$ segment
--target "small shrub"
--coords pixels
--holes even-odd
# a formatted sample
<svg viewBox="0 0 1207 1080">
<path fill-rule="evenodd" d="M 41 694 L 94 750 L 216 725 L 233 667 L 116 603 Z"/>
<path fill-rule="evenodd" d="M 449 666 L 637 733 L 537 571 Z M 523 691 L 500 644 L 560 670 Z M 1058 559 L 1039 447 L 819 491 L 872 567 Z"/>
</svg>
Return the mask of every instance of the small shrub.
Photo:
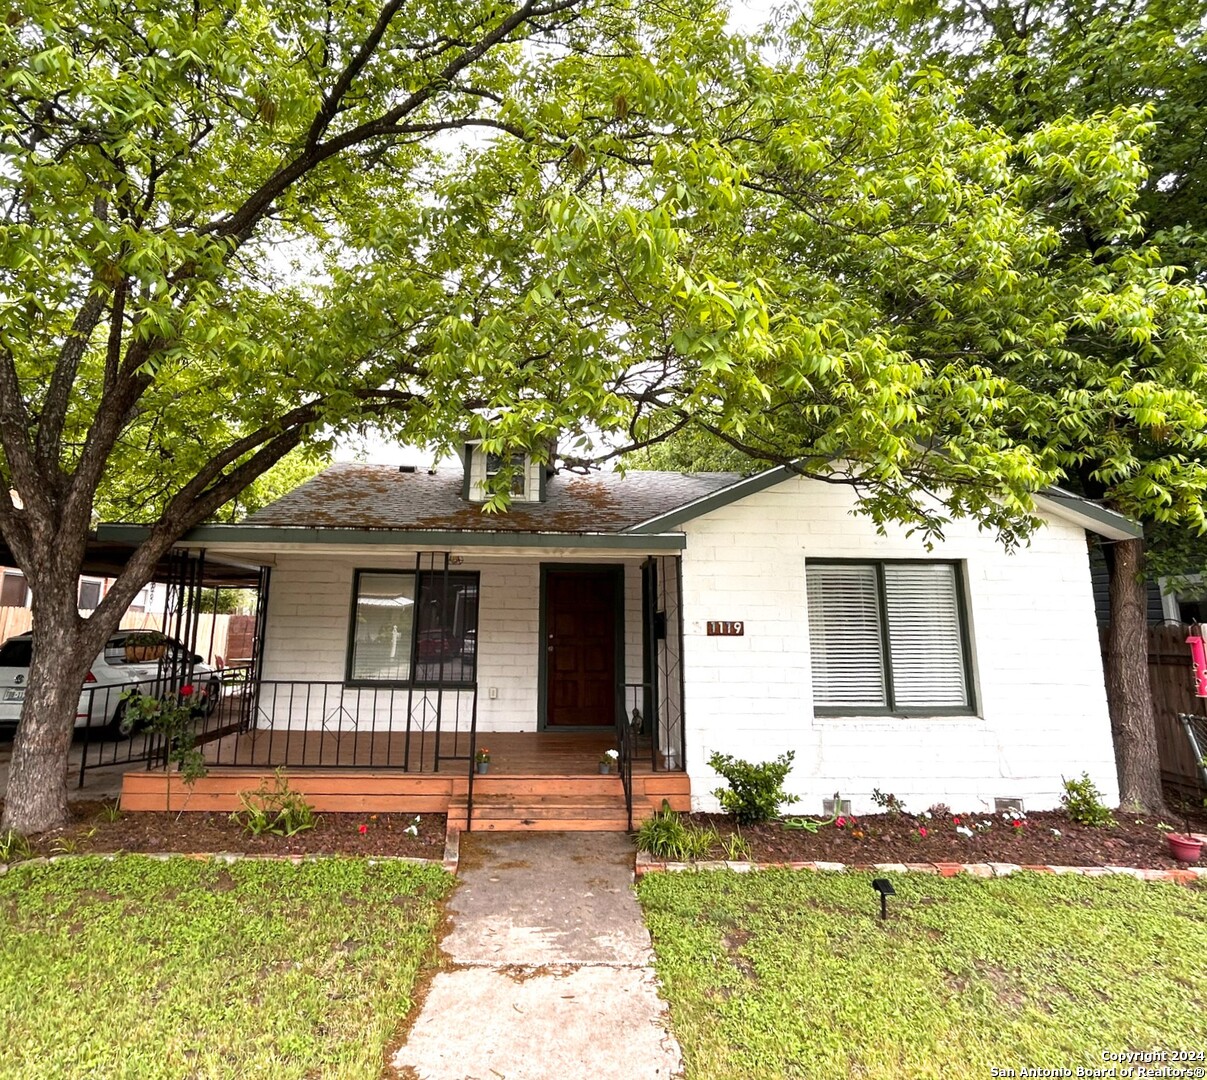
<svg viewBox="0 0 1207 1080">
<path fill-rule="evenodd" d="M 12 830 L 0 834 L 0 864 L 9 864 L 31 858 L 33 854 L 32 846 L 25 836 Z"/>
<path fill-rule="evenodd" d="M 720 753 L 713 753 L 708 760 L 709 766 L 727 781 L 729 787 L 716 789 L 713 793 L 726 813 L 732 815 L 739 824 L 755 824 L 767 821 L 777 816 L 781 805 L 798 801 L 797 797 L 787 794 L 781 786 L 792 767 L 794 752 L 789 750 L 772 761 L 755 764 Z"/>
<path fill-rule="evenodd" d="M 239 797 L 244 811 L 231 814 L 231 820 L 239 823 L 247 834 L 254 836 L 267 834 L 289 836 L 315 827 L 318 819 L 311 805 L 298 793 L 290 790 L 283 768 L 278 768 L 274 774 L 272 789 L 265 780 L 254 792 L 241 792 Z"/>
<path fill-rule="evenodd" d="M 874 804 L 892 815 L 897 815 L 905 813 L 905 804 L 894 794 L 881 792 L 879 788 L 874 788 L 871 794 L 871 798 Z"/>
<path fill-rule="evenodd" d="M 1095 827 L 1113 827 L 1116 823 L 1108 807 L 1102 801 L 1102 794 L 1096 787 L 1087 773 L 1083 773 L 1080 779 L 1063 779 L 1065 793 L 1061 800 L 1069 817 L 1074 821 L 1084 825 Z"/>
<path fill-rule="evenodd" d="M 952 816 L 951 809 L 947 804 L 939 802 L 929 807 L 928 812 L 932 818 L 939 819 L 943 819 Z"/>
</svg>

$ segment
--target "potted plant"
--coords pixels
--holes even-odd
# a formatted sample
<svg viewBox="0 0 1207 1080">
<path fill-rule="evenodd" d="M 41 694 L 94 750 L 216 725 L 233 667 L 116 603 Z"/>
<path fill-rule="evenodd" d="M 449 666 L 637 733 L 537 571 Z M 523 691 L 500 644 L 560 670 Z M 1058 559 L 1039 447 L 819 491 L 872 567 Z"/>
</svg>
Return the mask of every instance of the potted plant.
<svg viewBox="0 0 1207 1080">
<path fill-rule="evenodd" d="M 488 773 L 491 758 L 491 754 L 489 750 L 485 748 L 479 748 L 475 754 L 476 771 L 480 774 L 484 774 Z"/>
<path fill-rule="evenodd" d="M 1171 832 L 1166 834 L 1167 843 L 1172 857 L 1179 862 L 1192 863 L 1200 859 L 1203 845 L 1203 841 L 1191 832 L 1188 816 L 1184 816 L 1184 834 L 1178 834 Z"/>
<path fill-rule="evenodd" d="M 602 753 L 599 762 L 599 772 L 602 776 L 611 774 L 619 759 L 619 752 L 615 749 L 608 749 Z"/>
<path fill-rule="evenodd" d="M 157 631 L 133 631 L 126 635 L 124 646 L 125 658 L 128 663 L 137 663 L 160 660 L 166 651 L 166 639 Z"/>
</svg>

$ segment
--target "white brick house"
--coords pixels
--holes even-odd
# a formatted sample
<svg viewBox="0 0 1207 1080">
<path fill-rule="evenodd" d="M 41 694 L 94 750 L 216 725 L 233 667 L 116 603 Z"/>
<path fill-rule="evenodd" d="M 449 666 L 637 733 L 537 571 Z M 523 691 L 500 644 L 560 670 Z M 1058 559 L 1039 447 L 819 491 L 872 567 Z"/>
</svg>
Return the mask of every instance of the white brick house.
<svg viewBox="0 0 1207 1080">
<path fill-rule="evenodd" d="M 651 772 L 687 770 L 693 807 L 713 810 L 717 779 L 705 762 L 714 750 L 760 762 L 792 749 L 796 759 L 787 784 L 807 813 L 837 791 L 859 812 L 870 810 L 872 789 L 894 793 L 914 810 L 940 801 L 963 810 L 992 809 L 996 798 L 1021 798 L 1029 810 L 1058 805 L 1062 778 L 1087 771 L 1113 804 L 1117 783 L 1086 549 L 1086 530 L 1117 539 L 1137 534 L 1131 522 L 1082 500 L 1052 491 L 1039 501 L 1046 524 L 1025 548 L 1009 554 L 973 525 L 956 523 L 933 551 L 895 529 L 884 536 L 853 510 L 851 491 L 773 470 L 745 480 L 730 474 L 639 473 L 548 477 L 530 462 L 515 461 L 514 505 L 507 515 L 484 515 L 477 504 L 489 461 L 470 449 L 465 470 L 430 473 L 362 465 L 337 465 L 237 526 L 204 526 L 186 540 L 208 558 L 271 567 L 260 658 L 257 727 L 271 726 L 290 710 L 294 727 L 370 737 L 413 723 L 415 736 L 433 730 L 432 709 L 441 710 L 449 747 L 472 715 L 478 745 L 499 733 L 556 733 L 559 747 L 594 746 L 636 708 L 641 727 L 635 751 Z M 595 749 L 575 770 L 595 772 Z"/>
</svg>

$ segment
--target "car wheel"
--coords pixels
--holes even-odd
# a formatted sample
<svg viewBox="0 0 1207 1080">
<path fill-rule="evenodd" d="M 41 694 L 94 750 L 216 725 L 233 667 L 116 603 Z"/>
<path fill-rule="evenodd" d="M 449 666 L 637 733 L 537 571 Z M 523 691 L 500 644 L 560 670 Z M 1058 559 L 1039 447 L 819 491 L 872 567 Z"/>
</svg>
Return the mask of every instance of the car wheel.
<svg viewBox="0 0 1207 1080">
<path fill-rule="evenodd" d="M 205 716 L 209 716 L 213 714 L 217 708 L 221 698 L 222 688 L 221 680 L 213 679 L 207 684 L 206 691 L 206 699 L 203 710 Z"/>
<path fill-rule="evenodd" d="M 125 713 L 125 702 L 119 702 L 110 720 L 106 734 L 111 738 L 116 739 L 128 739 L 132 737 L 133 731 L 125 731 L 122 729 Z"/>
</svg>

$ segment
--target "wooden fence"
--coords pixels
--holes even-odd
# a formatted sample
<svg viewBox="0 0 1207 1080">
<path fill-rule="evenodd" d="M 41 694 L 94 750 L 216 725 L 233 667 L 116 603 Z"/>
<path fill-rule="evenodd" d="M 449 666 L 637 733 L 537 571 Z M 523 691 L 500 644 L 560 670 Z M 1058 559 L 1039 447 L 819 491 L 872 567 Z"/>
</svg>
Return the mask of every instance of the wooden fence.
<svg viewBox="0 0 1207 1080">
<path fill-rule="evenodd" d="M 196 649 L 212 665 L 219 656 L 225 660 L 250 657 L 255 620 L 253 616 L 203 613 L 199 616 L 199 624 Z M 32 624 L 32 611 L 28 608 L 0 606 L 0 642 L 29 630 Z M 163 613 L 140 613 L 128 612 L 122 619 L 120 625 L 124 629 L 162 629 Z"/>
<path fill-rule="evenodd" d="M 1149 627 L 1149 677 L 1155 717 L 1158 747 L 1163 779 L 1169 786 L 1191 795 L 1201 793 L 1202 783 L 1195 759 L 1184 729 L 1178 718 L 1178 713 L 1207 714 L 1207 700 L 1195 697 L 1191 654 L 1185 640 L 1192 628 L 1188 625 L 1168 623 Z"/>
</svg>

